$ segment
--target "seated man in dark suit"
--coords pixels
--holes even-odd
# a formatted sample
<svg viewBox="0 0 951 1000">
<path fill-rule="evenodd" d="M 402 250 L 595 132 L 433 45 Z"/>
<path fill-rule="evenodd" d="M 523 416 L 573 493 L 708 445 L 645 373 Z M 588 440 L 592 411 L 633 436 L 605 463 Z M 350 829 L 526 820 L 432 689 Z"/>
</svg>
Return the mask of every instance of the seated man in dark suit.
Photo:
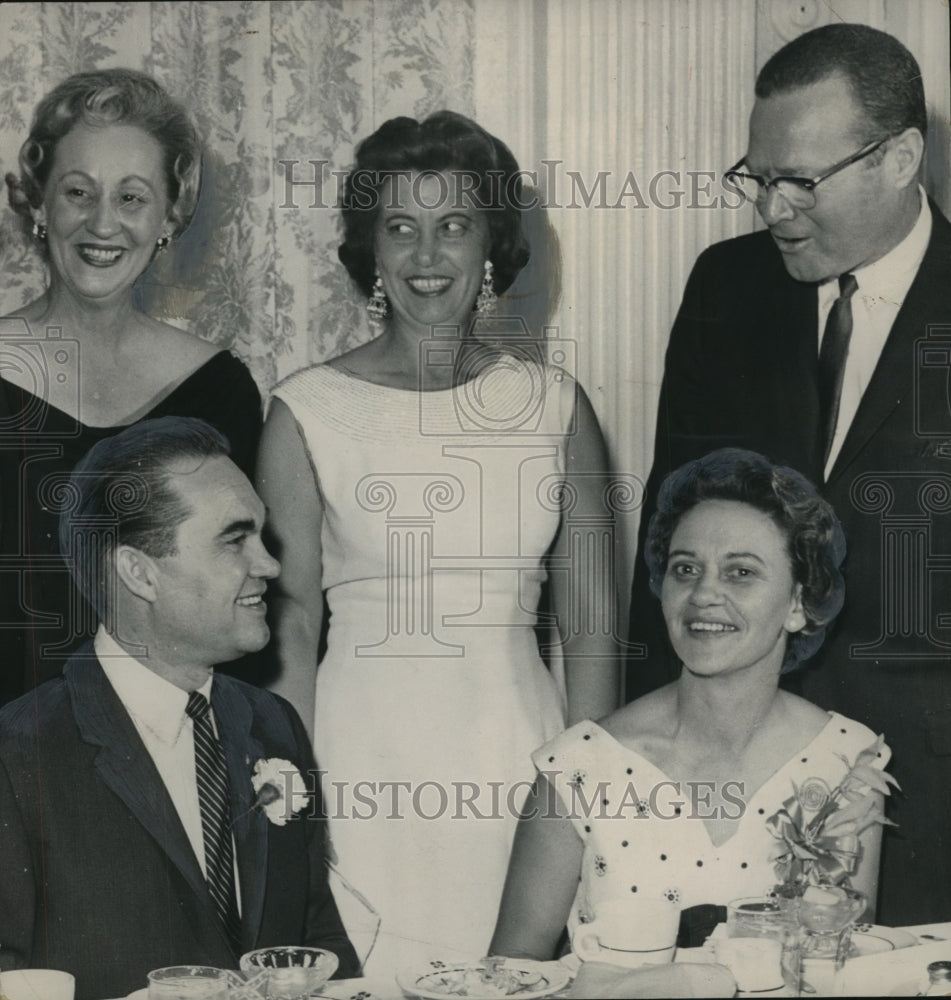
<svg viewBox="0 0 951 1000">
<path fill-rule="evenodd" d="M 715 245 L 701 254 L 690 276 L 668 346 L 652 468 L 643 509 L 641 546 L 662 479 L 681 464 L 723 446 L 747 447 L 796 468 L 817 484 L 841 520 L 847 536 L 846 604 L 822 648 L 796 683 L 805 698 L 884 732 L 893 751 L 892 770 L 904 790 L 891 805 L 898 828 L 885 831 L 877 917 L 886 924 L 909 924 L 951 919 L 951 799 L 942 791 L 951 785 L 951 528 L 947 499 L 951 489 L 951 411 L 948 394 L 951 348 L 951 224 L 918 184 L 927 127 L 921 72 L 912 54 L 892 36 L 863 25 L 834 24 L 808 32 L 776 52 L 759 73 L 745 156 L 726 176 L 754 202 L 767 229 Z M 680 666 L 668 655 L 658 606 L 649 592 L 647 566 L 639 558 L 633 587 L 630 638 L 648 646 L 647 658 L 630 663 L 628 698 L 674 677 Z"/>
<path fill-rule="evenodd" d="M 265 509 L 245 476 L 229 458 L 227 441 L 199 420 L 172 417 L 139 423 L 96 445 L 71 475 L 60 523 L 61 545 L 79 585 L 102 621 L 94 643 L 69 660 L 62 676 L 0 710 L 0 968 L 51 967 L 75 974 L 78 1000 L 99 1000 L 141 988 L 152 968 L 188 963 L 235 968 L 241 952 L 269 945 L 307 944 L 327 948 L 339 956 L 339 976 L 357 975 L 357 961 L 328 886 L 324 858 L 324 827 L 312 788 L 317 770 L 303 725 L 286 701 L 214 671 L 214 665 L 262 648 L 269 638 L 263 595 L 280 568 L 261 543 Z"/>
</svg>

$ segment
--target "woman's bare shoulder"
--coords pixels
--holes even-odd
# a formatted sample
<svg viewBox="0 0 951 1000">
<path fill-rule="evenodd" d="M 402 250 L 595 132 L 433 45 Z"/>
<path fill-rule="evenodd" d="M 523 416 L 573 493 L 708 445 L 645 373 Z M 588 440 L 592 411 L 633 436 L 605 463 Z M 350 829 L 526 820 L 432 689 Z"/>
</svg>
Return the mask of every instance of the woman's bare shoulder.
<svg viewBox="0 0 951 1000">
<path fill-rule="evenodd" d="M 671 732 L 671 727 L 675 720 L 676 706 L 676 684 L 669 684 L 629 703 L 609 715 L 598 721 L 599 725 L 619 742 L 634 748 L 643 741 L 657 739 Z"/>
<path fill-rule="evenodd" d="M 409 358 L 393 348 L 392 341 L 385 333 L 375 339 L 360 345 L 326 362 L 327 366 L 378 386 L 403 390 L 419 391 L 421 377 L 416 365 L 416 356 L 410 353 Z"/>
<path fill-rule="evenodd" d="M 0 323 L 26 323 L 30 336 L 39 337 L 45 333 L 41 320 L 47 308 L 47 302 L 45 294 L 29 303 L 14 309 L 0 317 Z"/>
<path fill-rule="evenodd" d="M 782 700 L 783 709 L 791 728 L 800 733 L 811 733 L 815 736 L 828 722 L 830 717 L 827 711 L 799 696 L 786 691 L 781 690 L 778 695 Z"/>
<path fill-rule="evenodd" d="M 198 333 L 194 333 L 162 320 L 142 314 L 150 337 L 155 337 L 156 342 L 164 348 L 170 347 L 182 350 L 197 357 L 203 355 L 211 356 L 221 350 L 221 346 L 210 341 L 202 339 Z"/>
<path fill-rule="evenodd" d="M 141 362 L 147 364 L 151 370 L 163 373 L 166 381 L 173 381 L 196 370 L 222 350 L 220 345 L 202 339 L 196 335 L 166 322 L 150 317 L 144 317 L 143 335 L 139 339 L 139 356 Z"/>
<path fill-rule="evenodd" d="M 386 353 L 381 350 L 381 338 L 376 338 L 367 342 L 362 343 L 327 361 L 326 364 L 331 367 L 364 377 L 375 374 L 379 368 L 381 357 Z"/>
</svg>

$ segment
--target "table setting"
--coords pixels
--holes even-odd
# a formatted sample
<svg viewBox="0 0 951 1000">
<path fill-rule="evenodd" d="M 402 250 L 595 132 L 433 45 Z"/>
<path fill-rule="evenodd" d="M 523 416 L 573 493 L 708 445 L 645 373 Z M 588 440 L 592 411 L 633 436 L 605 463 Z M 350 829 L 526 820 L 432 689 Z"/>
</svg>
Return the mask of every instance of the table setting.
<svg viewBox="0 0 951 1000">
<path fill-rule="evenodd" d="M 729 905 L 727 922 L 719 926 L 703 946 L 690 948 L 657 945 L 677 932 L 667 925 L 625 922 L 619 913 L 575 931 L 585 962 L 574 952 L 556 961 L 538 962 L 522 959 L 433 960 L 391 976 L 331 980 L 337 957 L 318 948 L 267 948 L 242 956 L 240 973 L 194 965 L 152 971 L 147 984 L 125 997 L 102 1000 L 401 1000 L 406 997 L 436 1000 L 447 996 L 486 1000 L 509 996 L 532 1000 L 548 997 L 603 996 L 931 996 L 951 994 L 951 922 L 895 928 L 853 921 L 837 931 L 810 912 L 804 925 L 794 931 L 789 911 L 770 897 L 738 900 Z M 54 970 L 0 971 L 0 1000 L 73 1000 L 73 976 Z M 836 936 L 836 953 L 817 956 L 806 942 L 815 929 Z M 720 980 L 712 970 L 728 967 L 733 978 Z M 794 970 L 789 955 L 798 949 L 800 959 Z M 935 970 L 936 985 L 929 981 L 929 965 Z"/>
</svg>

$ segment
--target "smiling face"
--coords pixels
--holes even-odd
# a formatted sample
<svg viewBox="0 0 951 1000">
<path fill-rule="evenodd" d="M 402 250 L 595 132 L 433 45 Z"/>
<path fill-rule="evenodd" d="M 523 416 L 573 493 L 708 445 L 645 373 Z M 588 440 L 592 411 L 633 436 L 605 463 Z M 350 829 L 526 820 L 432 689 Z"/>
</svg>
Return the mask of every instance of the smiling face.
<svg viewBox="0 0 951 1000">
<path fill-rule="evenodd" d="M 174 231 L 168 216 L 170 210 L 162 149 L 158 142 L 137 126 L 118 124 L 95 128 L 79 122 L 57 144 L 37 221 L 46 225 L 53 280 L 61 282 L 80 298 L 106 301 L 129 292 L 135 279 L 145 270 L 153 256 L 157 239 Z"/>
<path fill-rule="evenodd" d="M 163 647 L 163 659 L 181 669 L 203 669 L 263 648 L 269 637 L 263 598 L 268 580 L 277 576 L 281 566 L 266 550 L 260 537 L 266 510 L 245 476 L 228 457 L 216 456 L 205 460 L 199 467 L 174 475 L 171 482 L 193 514 L 177 527 L 175 555 L 155 558 L 155 595 L 152 608 L 154 634 Z"/>
<path fill-rule="evenodd" d="M 738 501 L 707 500 L 692 508 L 681 518 L 671 538 L 667 568 L 662 585 L 662 606 L 671 641 L 686 670 L 709 677 L 754 668 L 779 675 L 788 633 L 801 630 L 806 623 L 800 597 L 801 587 L 794 582 L 786 538 L 769 515 Z"/>
<path fill-rule="evenodd" d="M 415 174 L 388 179 L 384 186 L 375 230 L 374 247 L 376 265 L 392 307 L 395 323 L 405 325 L 426 336 L 431 335 L 433 325 L 467 325 L 483 279 L 484 264 L 489 254 L 490 240 L 488 224 L 482 212 L 474 204 L 453 173 Z"/>
<path fill-rule="evenodd" d="M 889 143 L 883 150 L 843 169 L 816 187 L 816 205 L 810 209 L 798 209 L 790 205 L 774 188 L 758 210 L 783 256 L 784 265 L 792 277 L 802 281 L 823 281 L 877 260 L 895 246 L 907 232 L 908 190 L 891 182 Z M 867 120 L 844 77 L 834 76 L 816 83 L 756 100 L 750 121 L 749 146 L 745 162 L 749 171 L 770 178 L 778 176 L 815 177 L 858 150 L 867 142 L 883 138 Z"/>
</svg>

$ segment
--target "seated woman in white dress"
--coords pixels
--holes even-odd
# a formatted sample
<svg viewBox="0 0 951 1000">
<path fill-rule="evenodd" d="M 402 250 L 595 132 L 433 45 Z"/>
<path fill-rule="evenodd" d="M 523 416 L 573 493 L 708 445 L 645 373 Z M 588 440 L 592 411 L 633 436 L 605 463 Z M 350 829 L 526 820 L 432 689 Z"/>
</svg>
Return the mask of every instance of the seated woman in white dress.
<svg viewBox="0 0 951 1000">
<path fill-rule="evenodd" d="M 865 726 L 820 708 L 778 687 L 780 678 L 818 649 L 827 626 L 843 605 L 844 587 L 839 568 L 846 550 L 842 530 L 831 508 L 801 475 L 745 450 L 723 449 L 677 469 L 664 483 L 646 541 L 652 588 L 660 596 L 671 641 L 683 665 L 679 679 L 595 723 L 582 721 L 534 753 L 539 778 L 516 836 L 491 954 L 551 959 L 563 930 L 593 919 L 603 902 L 632 897 L 666 899 L 712 928 L 730 899 L 766 894 L 780 880 L 774 863 L 780 843 L 769 820 L 796 796 L 809 818 L 869 746 L 874 767 L 883 768 L 890 753 Z M 869 789 L 869 813 L 853 830 L 861 844 L 850 882 L 874 904 L 881 838 L 882 796 Z"/>
</svg>

